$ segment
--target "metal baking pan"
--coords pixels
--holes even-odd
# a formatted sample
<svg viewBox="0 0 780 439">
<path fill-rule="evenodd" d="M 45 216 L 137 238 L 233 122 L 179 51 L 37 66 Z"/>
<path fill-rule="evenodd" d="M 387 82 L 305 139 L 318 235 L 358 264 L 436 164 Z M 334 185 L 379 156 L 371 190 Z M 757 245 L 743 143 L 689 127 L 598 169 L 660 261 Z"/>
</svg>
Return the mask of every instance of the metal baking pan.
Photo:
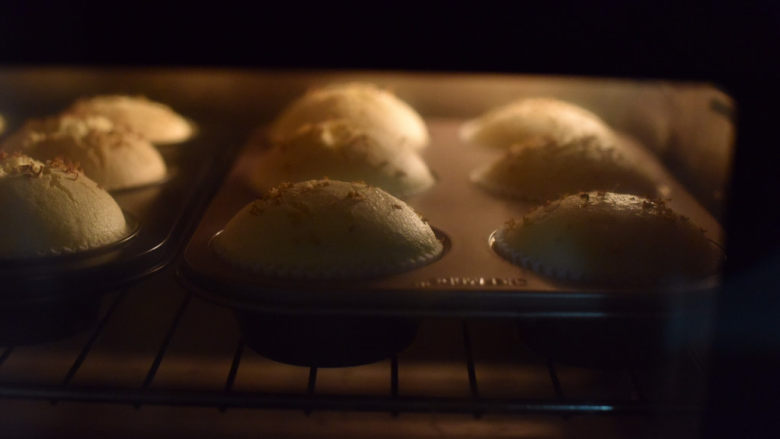
<svg viewBox="0 0 780 439">
<path fill-rule="evenodd" d="M 516 218 L 531 209 L 533 205 L 491 195 L 470 182 L 469 174 L 476 167 L 496 157 L 496 152 L 465 144 L 457 135 L 464 118 L 427 118 L 433 143 L 421 153 L 439 179 L 432 189 L 404 200 L 428 219 L 431 225 L 449 241 L 448 250 L 439 260 L 410 272 L 371 280 L 349 281 L 294 281 L 274 279 L 239 270 L 220 260 L 210 249 L 210 241 L 239 209 L 259 195 L 246 184 L 267 145 L 251 142 L 239 155 L 231 172 L 210 205 L 186 249 L 179 272 L 185 285 L 208 299 L 240 310 L 296 314 L 333 314 L 401 316 L 563 316 L 596 317 L 618 313 L 633 313 L 645 315 L 663 314 L 683 306 L 707 306 L 718 281 L 714 278 L 665 290 L 652 289 L 640 290 L 583 288 L 554 281 L 512 264 L 498 256 L 488 244 L 492 232 L 510 218 Z M 722 230 L 717 221 L 676 180 L 652 153 L 627 134 L 622 136 L 624 143 L 633 148 L 656 179 L 669 188 L 670 205 L 704 227 L 712 240 L 722 242 Z"/>
<path fill-rule="evenodd" d="M 228 168 L 233 153 L 245 138 L 240 122 L 226 123 L 220 112 L 211 110 L 206 103 L 199 107 L 186 99 L 186 91 L 159 97 L 153 92 L 159 88 L 157 75 L 145 75 L 139 78 L 137 74 L 95 70 L 86 71 L 95 81 L 75 81 L 71 72 L 20 69 L 0 74 L 0 88 L 7 90 L 2 98 L 2 110 L 10 125 L 6 133 L 18 128 L 27 119 L 45 117 L 60 112 L 71 102 L 79 97 L 105 93 L 145 94 L 168 104 L 192 120 L 197 126 L 196 136 L 184 143 L 159 147 L 168 167 L 168 176 L 162 181 L 137 188 L 119 190 L 111 193 L 135 229 L 123 242 L 88 252 L 19 261 L 0 261 L 0 307 L 16 307 L 23 303 L 37 304 L 107 292 L 140 279 L 166 266 L 181 249 L 211 194 Z"/>
</svg>

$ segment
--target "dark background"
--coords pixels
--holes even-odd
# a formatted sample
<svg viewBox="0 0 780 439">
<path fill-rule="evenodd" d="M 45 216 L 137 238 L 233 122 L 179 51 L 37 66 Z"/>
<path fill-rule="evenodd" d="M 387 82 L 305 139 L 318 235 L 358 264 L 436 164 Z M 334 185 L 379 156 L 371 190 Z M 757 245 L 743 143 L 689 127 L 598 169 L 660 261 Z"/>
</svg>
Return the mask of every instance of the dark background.
<svg viewBox="0 0 780 439">
<path fill-rule="evenodd" d="M 713 81 L 731 94 L 738 104 L 738 136 L 727 229 L 729 234 L 728 283 L 721 299 L 706 432 L 708 437 L 779 437 L 775 424 L 780 366 L 780 226 L 780 180 L 777 97 L 780 1 L 713 3 L 697 6 L 668 2 L 514 2 L 511 6 L 482 2 L 435 5 L 365 2 L 351 6 L 277 2 L 272 5 L 213 2 L 174 5 L 162 3 L 19 2 L 3 4 L 0 10 L 0 65 L 205 66 L 256 68 L 315 68 L 509 72 Z"/>
<path fill-rule="evenodd" d="M 768 0 L 750 3 L 717 3 L 699 6 L 684 5 L 679 2 L 533 2 L 444 4 L 437 6 L 422 2 L 416 4 L 365 2 L 352 5 L 292 3 L 265 3 L 195 2 L 172 5 L 161 2 L 6 2 L 0 13 L 0 59 L 5 63 L 131 65 L 200 65 L 278 67 L 311 67 L 532 72 L 601 75 L 708 78 L 714 74 L 730 76 L 761 72 L 769 61 L 778 64 L 765 45 L 778 22 L 778 6 Z"/>
</svg>

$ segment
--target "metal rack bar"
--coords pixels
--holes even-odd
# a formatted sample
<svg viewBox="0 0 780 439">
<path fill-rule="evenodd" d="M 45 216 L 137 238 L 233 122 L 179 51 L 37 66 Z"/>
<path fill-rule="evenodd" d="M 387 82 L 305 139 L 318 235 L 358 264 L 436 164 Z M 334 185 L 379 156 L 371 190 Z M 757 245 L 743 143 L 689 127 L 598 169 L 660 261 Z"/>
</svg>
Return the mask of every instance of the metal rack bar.
<svg viewBox="0 0 780 439">
<path fill-rule="evenodd" d="M 38 386 L 0 386 L 0 398 L 25 399 L 53 399 L 92 402 L 126 404 L 130 401 L 136 401 L 140 404 L 182 406 L 264 408 L 303 410 L 370 411 L 473 413 L 474 409 L 486 413 L 519 413 L 579 414 L 640 414 L 648 412 L 687 415 L 700 413 L 701 407 L 690 404 L 665 404 L 661 406 L 642 402 L 605 400 L 556 402 L 547 400 L 529 399 L 490 399 L 482 398 L 478 401 L 468 398 L 424 397 L 401 397 L 394 399 L 357 395 L 315 395 L 206 392 L 177 390 L 105 388 L 71 388 Z"/>
<path fill-rule="evenodd" d="M 230 392 L 232 389 L 243 353 L 244 347 L 244 341 L 243 336 L 239 341 L 234 355 L 224 389 L 225 392 Z"/>
<path fill-rule="evenodd" d="M 244 347 L 245 345 L 243 336 L 241 337 L 238 342 L 231 365 L 226 381 L 224 388 L 224 392 L 228 393 L 231 392 L 233 387 L 238 370 L 240 362 L 242 358 Z M 227 407 L 221 405 L 220 410 L 224 412 Z"/>
<path fill-rule="evenodd" d="M 468 323 L 467 321 L 463 321 L 462 326 L 462 332 L 465 356 L 466 358 L 467 368 L 471 397 L 475 400 L 479 400 L 479 394 L 472 345 Z M 481 413 L 478 411 L 474 411 L 474 417 L 477 418 L 481 417 Z"/>
<path fill-rule="evenodd" d="M 688 354 L 692 361 L 695 366 L 700 373 L 703 373 L 705 369 L 703 358 L 703 356 L 697 347 L 691 346 L 688 350 Z"/>
<path fill-rule="evenodd" d="M 142 385 L 143 389 L 149 388 L 155 376 L 169 345 L 172 338 L 186 309 L 190 302 L 192 297 L 192 293 L 187 293 L 176 313 L 172 322 L 169 328 L 153 362 L 148 372 Z"/>
<path fill-rule="evenodd" d="M 64 377 L 61 383 L 62 386 L 68 386 L 91 350 L 95 342 L 110 319 L 126 295 L 126 291 L 121 291 L 111 304 L 104 316 L 100 320 Z"/>
<path fill-rule="evenodd" d="M 390 384 L 391 396 L 392 399 L 397 399 L 399 395 L 399 385 L 398 362 L 397 355 L 393 354 L 391 357 L 391 380 Z M 399 415 L 398 411 L 391 411 L 391 415 L 395 417 Z"/>
<path fill-rule="evenodd" d="M 548 358 L 547 361 L 547 367 L 550 378 L 553 385 L 557 400 L 564 400 L 565 398 L 559 379 L 557 375 L 556 369 L 552 360 Z"/>
<path fill-rule="evenodd" d="M 635 394 L 635 399 L 643 402 L 647 400 L 641 384 L 634 368 L 628 368 L 627 370 L 632 387 L 633 391 Z"/>
<path fill-rule="evenodd" d="M 316 386 L 317 372 L 317 367 L 312 366 L 314 367 L 310 367 L 309 371 L 307 387 L 306 395 L 310 397 L 314 396 Z M 304 412 L 307 416 L 311 414 L 313 407 L 307 406 Z"/>
<path fill-rule="evenodd" d="M 6 361 L 13 351 L 14 347 L 10 346 L 5 348 L 2 354 L 0 354 L 0 365 L 1 365 Z"/>
</svg>

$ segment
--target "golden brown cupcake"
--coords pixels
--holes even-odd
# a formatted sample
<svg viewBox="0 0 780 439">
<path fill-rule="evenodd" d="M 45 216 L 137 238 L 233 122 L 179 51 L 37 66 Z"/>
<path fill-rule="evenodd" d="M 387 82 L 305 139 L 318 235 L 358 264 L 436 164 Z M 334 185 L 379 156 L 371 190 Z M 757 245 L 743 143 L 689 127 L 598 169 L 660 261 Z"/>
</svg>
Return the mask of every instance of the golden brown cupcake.
<svg viewBox="0 0 780 439">
<path fill-rule="evenodd" d="M 395 138 L 398 143 L 416 149 L 421 149 L 429 144 L 429 134 L 424 121 L 414 109 L 390 92 L 368 83 L 347 83 L 343 84 L 335 84 L 312 90 L 292 103 L 280 114 L 271 127 L 270 137 L 273 142 L 278 142 L 296 133 L 300 126 L 335 119 L 346 119 L 367 130 L 384 132 Z"/>
<path fill-rule="evenodd" d="M 430 227 L 405 203 L 380 189 L 363 184 L 328 180 L 313 180 L 292 184 L 283 184 L 273 189 L 238 212 L 213 241 L 213 248 L 219 256 L 233 265 L 267 276 L 289 278 L 360 278 L 404 272 L 431 262 L 441 254 L 444 248 Z"/>
<path fill-rule="evenodd" d="M 301 126 L 296 133 L 277 144 L 266 153 L 253 177 L 254 186 L 263 189 L 267 189 L 282 182 L 295 182 L 327 177 L 332 179 L 346 181 L 362 181 L 381 188 L 396 196 L 402 197 L 423 191 L 434 184 L 434 177 L 420 156 L 410 148 L 399 146 L 397 140 L 387 134 L 362 128 L 347 120 L 332 120 Z"/>
<path fill-rule="evenodd" d="M 110 195 L 82 173 L 59 162 L 42 163 L 20 154 L 9 155 L 0 151 L 0 243 L 0 258 L 5 259 L 29 258 L 77 252 L 103 246 L 117 241 L 126 236 L 128 229 L 121 209 Z"/>
<path fill-rule="evenodd" d="M 77 100 L 66 112 L 82 115 L 103 116 L 118 124 L 127 126 L 153 143 L 158 144 L 168 144 L 182 142 L 192 137 L 194 131 L 192 126 L 187 120 L 165 104 L 147 99 L 141 96 L 107 95 L 102 95 Z"/>
<path fill-rule="evenodd" d="M 3 143 L 2 149 L 9 153 L 20 152 L 41 161 L 51 160 L 58 158 L 77 164 L 82 168 L 85 174 L 107 190 L 114 190 L 135 187 L 160 181 L 166 176 L 167 170 L 162 156 L 148 140 L 101 116 L 78 116 L 66 114 L 45 119 L 28 121 L 23 127 Z"/>
<path fill-rule="evenodd" d="M 609 138 L 613 136 L 612 130 L 597 116 L 588 110 L 567 102 L 550 98 L 524 98 L 494 109 L 475 119 L 465 123 L 461 129 L 461 137 L 469 143 L 498 148 L 507 148 L 535 137 L 546 137 L 561 142 L 584 136 Z"/>
<path fill-rule="evenodd" d="M 554 201 L 534 210 L 517 221 L 510 221 L 495 232 L 493 245 L 496 252 L 511 262 L 553 278 L 609 285 L 653 285 L 688 282 L 717 274 L 723 258 L 722 250 L 707 238 L 703 230 L 686 217 L 666 207 L 663 203 L 632 195 L 600 192 L 584 192 Z"/>
<path fill-rule="evenodd" d="M 471 175 L 472 181 L 490 192 L 533 202 L 542 202 L 555 199 L 567 194 L 583 191 L 602 190 L 656 197 L 659 193 L 658 184 L 639 166 L 631 159 L 631 155 L 614 143 L 607 143 L 600 137 L 579 137 L 563 142 L 550 138 L 537 138 L 528 140 L 509 149 L 505 154 L 489 164 L 475 170 Z"/>
</svg>

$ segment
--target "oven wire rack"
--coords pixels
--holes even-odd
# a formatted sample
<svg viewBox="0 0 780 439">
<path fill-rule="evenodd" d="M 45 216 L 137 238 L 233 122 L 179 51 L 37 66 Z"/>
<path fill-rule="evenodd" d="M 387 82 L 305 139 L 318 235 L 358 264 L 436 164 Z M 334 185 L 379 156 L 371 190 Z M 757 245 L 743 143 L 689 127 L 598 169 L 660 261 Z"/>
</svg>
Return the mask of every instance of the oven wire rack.
<svg viewBox="0 0 780 439">
<path fill-rule="evenodd" d="M 131 387 L 116 383 L 103 383 L 96 385 L 77 384 L 74 379 L 83 371 L 82 367 L 92 354 L 96 344 L 130 296 L 138 292 L 131 289 L 110 294 L 105 297 L 103 314 L 84 337 L 83 343 L 74 352 L 73 360 L 57 382 L 37 382 L 3 374 L 3 366 L 17 355 L 24 355 L 25 346 L 7 346 L 0 349 L 0 399 L 48 400 L 53 404 L 63 401 L 127 404 L 140 408 L 145 405 L 191 406 L 213 407 L 223 412 L 232 408 L 283 409 L 303 411 L 308 414 L 314 411 L 361 411 L 386 412 L 394 416 L 404 412 L 427 412 L 464 413 L 479 417 L 487 413 L 512 414 L 554 414 L 566 416 L 580 414 L 665 414 L 696 416 L 700 413 L 705 372 L 698 352 L 693 352 L 683 361 L 693 372 L 693 377 L 675 375 L 679 381 L 694 385 L 679 396 L 649 395 L 658 388 L 658 374 L 630 369 L 619 369 L 599 373 L 626 376 L 628 384 L 617 397 L 570 395 L 559 373 L 560 364 L 548 358 L 542 358 L 537 368 L 543 369 L 552 391 L 549 396 L 518 395 L 494 397 L 483 391 L 478 377 L 482 363 L 475 359 L 475 339 L 472 328 L 478 322 L 463 320 L 448 323 L 453 332 L 448 337 L 461 339 L 463 355 L 455 355 L 445 361 L 446 366 L 462 370 L 467 378 L 468 392 L 463 396 L 439 395 L 408 395 L 401 391 L 405 387 L 400 371 L 420 367 L 418 360 L 404 360 L 402 353 L 389 358 L 389 373 L 384 378 L 388 391 L 384 394 L 332 394 L 318 390 L 318 367 L 309 367 L 303 393 L 235 389 L 236 378 L 243 369 L 257 366 L 243 362 L 250 350 L 240 335 L 232 341 L 235 347 L 227 370 L 218 389 L 180 388 L 160 388 L 153 384 L 168 355 L 172 341 L 182 330 L 180 323 L 196 301 L 200 307 L 216 310 L 222 309 L 182 290 L 157 292 L 161 294 L 179 294 L 180 298 L 173 311 L 165 313 L 167 327 L 150 361 L 140 385 Z M 679 389 L 678 383 L 667 383 L 667 387 Z M 669 380 L 667 372 L 660 379 Z M 157 308 L 149 304 L 149 310 Z"/>
</svg>

